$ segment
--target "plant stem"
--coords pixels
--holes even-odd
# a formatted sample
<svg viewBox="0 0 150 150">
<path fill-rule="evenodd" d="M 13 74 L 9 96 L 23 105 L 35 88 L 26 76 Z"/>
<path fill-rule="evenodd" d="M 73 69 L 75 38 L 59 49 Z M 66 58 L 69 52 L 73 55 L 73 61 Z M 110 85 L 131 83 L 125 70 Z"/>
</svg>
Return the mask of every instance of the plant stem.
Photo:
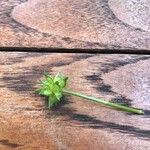
<svg viewBox="0 0 150 150">
<path fill-rule="evenodd" d="M 64 89 L 63 92 L 67 94 L 72 95 L 83 98 L 87 100 L 103 104 L 103 105 L 111 107 L 115 109 L 117 109 L 128 112 L 138 114 L 144 114 L 144 111 L 143 110 L 131 107 L 129 107 L 115 103 L 103 100 L 104 99 L 100 99 L 89 96 L 86 96 L 86 95 L 71 91 Z"/>
</svg>

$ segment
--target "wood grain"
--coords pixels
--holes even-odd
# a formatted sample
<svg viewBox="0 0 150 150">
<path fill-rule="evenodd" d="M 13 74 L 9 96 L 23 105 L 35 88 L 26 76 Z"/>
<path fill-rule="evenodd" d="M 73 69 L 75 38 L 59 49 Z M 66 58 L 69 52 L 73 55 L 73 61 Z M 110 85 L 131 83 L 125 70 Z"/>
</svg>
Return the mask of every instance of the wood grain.
<svg viewBox="0 0 150 150">
<path fill-rule="evenodd" d="M 107 50 L 119 50 L 119 51 L 127 49 L 132 51 L 137 50 L 141 51 L 144 50 L 150 51 L 150 39 L 149 30 L 150 26 L 149 19 L 149 0 L 140 1 L 134 0 L 127 1 L 121 0 L 119 2 L 116 0 L 75 0 L 48 0 L 10 0 L 8 1 L 4 0 L 0 0 L 0 47 L 15 47 L 28 48 L 32 47 L 37 48 L 70 48 L 87 49 L 92 52 L 92 49 L 98 49 L 98 51 Z"/>
<path fill-rule="evenodd" d="M 0 67 L 0 140 L 0 149 L 4 150 L 15 149 L 20 150 L 24 149 L 29 150 L 37 149 L 44 150 L 64 149 L 75 150 L 87 150 L 91 149 L 96 150 L 128 150 L 148 150 L 150 146 L 150 78 L 150 56 L 126 55 L 110 55 L 78 54 L 64 54 L 56 53 L 51 54 L 31 53 L 9 53 L 1 52 Z M 60 105 L 52 110 L 48 110 L 47 107 L 46 100 L 42 97 L 37 96 L 33 92 L 36 87 L 36 83 L 42 76 L 44 71 L 47 71 L 53 75 L 59 71 L 69 76 L 68 88 L 72 90 L 102 98 L 111 101 L 118 102 L 135 107 L 139 107 L 145 110 L 145 115 L 134 115 L 110 109 L 94 103 L 86 102 L 81 99 L 65 95 Z"/>
</svg>

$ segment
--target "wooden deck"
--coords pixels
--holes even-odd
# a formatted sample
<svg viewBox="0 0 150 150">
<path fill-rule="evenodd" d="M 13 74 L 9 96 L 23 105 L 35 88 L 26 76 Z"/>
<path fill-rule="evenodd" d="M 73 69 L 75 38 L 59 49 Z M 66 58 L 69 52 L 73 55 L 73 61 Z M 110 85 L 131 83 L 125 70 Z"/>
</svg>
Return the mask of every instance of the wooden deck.
<svg viewBox="0 0 150 150">
<path fill-rule="evenodd" d="M 15 149 L 20 150 L 33 150 L 35 149 L 42 150 L 68 149 L 73 150 L 121 150 L 148 150 L 150 146 L 150 63 L 150 56 L 146 55 L 122 55 L 86 54 L 36 53 L 20 53 L 0 52 L 1 59 L 0 60 L 0 127 L 0 149 L 3 150 Z M 123 103 L 124 104 L 135 107 L 139 107 L 145 110 L 145 115 L 135 115 L 106 108 L 98 104 L 83 101 L 81 99 L 65 95 L 61 104 L 56 108 L 48 111 L 46 101 L 43 97 L 36 96 L 33 92 L 37 82 L 42 76 L 44 71 L 47 71 L 51 74 L 56 74 L 57 72 L 61 72 L 70 78 L 69 83 L 67 87 L 72 90 L 102 98 L 110 101 Z"/>
<path fill-rule="evenodd" d="M 0 150 L 150 150 L 150 55 L 145 55 L 150 53 L 150 25 L 149 10 L 150 4 L 148 0 L 73 0 L 0 0 Z M 60 72 L 69 77 L 67 88 L 85 94 L 105 99 L 109 101 L 116 102 L 129 106 L 141 108 L 145 111 L 145 115 L 136 115 L 107 108 L 98 104 L 84 101 L 79 98 L 64 95 L 61 104 L 50 111 L 47 107 L 47 100 L 35 94 L 36 84 L 43 75 L 44 71 L 46 71 L 53 75 Z"/>
</svg>

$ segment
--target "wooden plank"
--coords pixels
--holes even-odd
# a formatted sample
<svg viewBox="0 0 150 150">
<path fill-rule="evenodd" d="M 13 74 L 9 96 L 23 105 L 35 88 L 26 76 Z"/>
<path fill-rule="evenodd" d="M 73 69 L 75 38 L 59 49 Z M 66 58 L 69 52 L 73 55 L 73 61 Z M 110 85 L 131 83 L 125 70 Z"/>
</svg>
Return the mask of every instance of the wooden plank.
<svg viewBox="0 0 150 150">
<path fill-rule="evenodd" d="M 0 140 L 0 149 L 7 150 L 14 148 L 21 150 L 22 149 L 39 149 L 43 150 L 56 149 L 72 149 L 84 150 L 89 149 L 100 150 L 124 150 L 128 149 L 133 150 L 148 150 L 150 146 L 150 100 L 150 56 L 126 55 L 108 55 L 74 54 L 61 54 L 19 53 L 1 53 L 0 66 Z M 46 100 L 42 97 L 33 94 L 37 82 L 42 76 L 44 71 L 54 74 L 59 71 L 70 77 L 68 88 L 83 93 L 106 99 L 106 100 L 115 101 L 136 107 L 139 107 L 145 110 L 145 115 L 132 115 L 127 113 L 109 109 L 97 104 L 83 101 L 81 99 L 69 96 L 65 96 L 61 104 L 56 108 L 52 110 L 47 110 Z"/>
<path fill-rule="evenodd" d="M 9 1 L 1 0 L 0 3 L 0 47 L 18 47 L 53 48 L 76 48 L 89 49 L 96 48 L 100 51 L 103 49 L 112 49 L 121 50 L 125 49 L 134 50 L 150 50 L 150 39 L 149 32 L 150 28 L 149 19 L 149 11 L 145 8 L 149 8 L 149 0 L 135 2 L 131 2 L 122 0 L 111 0 L 107 1 L 91 0 L 82 1 L 78 0 L 74 1 L 75 0 L 61 0 L 63 1 L 55 0 L 48 1 L 46 0 L 13 0 Z"/>
</svg>

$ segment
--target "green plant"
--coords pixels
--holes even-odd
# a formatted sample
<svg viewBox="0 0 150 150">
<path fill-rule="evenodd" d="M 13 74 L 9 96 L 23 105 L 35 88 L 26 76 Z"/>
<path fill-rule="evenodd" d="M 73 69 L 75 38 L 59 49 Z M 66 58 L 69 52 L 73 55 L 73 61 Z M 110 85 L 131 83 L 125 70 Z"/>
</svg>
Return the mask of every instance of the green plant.
<svg viewBox="0 0 150 150">
<path fill-rule="evenodd" d="M 48 74 L 46 74 L 44 75 L 42 80 L 38 83 L 38 90 L 37 88 L 36 93 L 38 93 L 40 95 L 48 97 L 48 107 L 51 108 L 54 106 L 56 106 L 61 100 L 61 96 L 62 98 L 63 94 L 67 94 L 75 96 L 80 97 L 86 100 L 96 102 L 115 109 L 132 113 L 139 114 L 144 114 L 144 112 L 143 110 L 131 107 L 129 107 L 115 103 L 114 103 L 100 99 L 89 96 L 87 96 L 83 94 L 67 90 L 68 89 L 65 89 L 67 81 L 68 81 L 68 77 L 62 76 L 59 72 L 54 78 Z"/>
</svg>

